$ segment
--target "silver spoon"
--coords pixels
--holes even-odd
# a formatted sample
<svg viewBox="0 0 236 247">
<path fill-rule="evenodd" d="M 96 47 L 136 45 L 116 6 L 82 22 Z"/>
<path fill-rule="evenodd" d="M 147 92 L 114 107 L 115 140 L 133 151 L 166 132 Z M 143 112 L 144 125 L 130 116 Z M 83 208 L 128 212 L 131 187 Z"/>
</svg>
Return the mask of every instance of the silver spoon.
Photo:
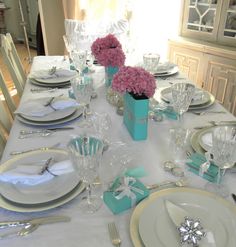
<svg viewBox="0 0 236 247">
<path fill-rule="evenodd" d="M 19 231 L 17 235 L 20 236 L 25 236 L 31 233 L 36 230 L 39 226 L 39 224 L 28 224 L 26 225 Z"/>
<path fill-rule="evenodd" d="M 183 187 L 187 185 L 188 184 L 188 180 L 185 176 L 184 178 L 182 178 L 176 181 L 164 181 L 163 183 L 157 184 L 147 185 L 147 187 L 146 185 L 147 189 L 151 190 L 160 188 L 166 186 L 170 186 L 172 185 L 178 187 Z"/>
</svg>

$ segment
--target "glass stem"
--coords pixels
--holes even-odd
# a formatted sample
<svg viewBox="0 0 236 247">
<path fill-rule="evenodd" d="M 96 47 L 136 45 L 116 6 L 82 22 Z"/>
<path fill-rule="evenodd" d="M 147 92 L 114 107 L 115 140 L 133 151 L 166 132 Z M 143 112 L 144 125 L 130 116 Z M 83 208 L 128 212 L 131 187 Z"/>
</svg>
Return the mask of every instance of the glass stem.
<svg viewBox="0 0 236 247">
<path fill-rule="evenodd" d="M 217 185 L 219 185 L 221 180 L 221 170 L 219 166 L 218 168 L 217 181 Z"/>
<path fill-rule="evenodd" d="M 178 114 L 178 123 L 180 127 L 183 126 L 183 114 Z"/>
<path fill-rule="evenodd" d="M 91 204 L 91 197 L 92 193 L 91 188 L 91 184 L 89 183 L 86 188 L 87 192 L 87 200 L 88 204 Z"/>
<path fill-rule="evenodd" d="M 83 113 L 83 117 L 86 121 L 89 111 L 89 107 L 90 109 L 89 104 L 87 104 L 84 106 Z"/>
</svg>

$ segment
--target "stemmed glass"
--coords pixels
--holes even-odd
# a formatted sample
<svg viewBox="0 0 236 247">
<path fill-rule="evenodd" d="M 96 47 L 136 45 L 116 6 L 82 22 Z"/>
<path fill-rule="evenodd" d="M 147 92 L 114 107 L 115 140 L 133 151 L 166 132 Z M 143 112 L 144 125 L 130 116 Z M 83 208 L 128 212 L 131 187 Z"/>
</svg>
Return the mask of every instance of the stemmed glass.
<svg viewBox="0 0 236 247">
<path fill-rule="evenodd" d="M 72 89 L 77 102 L 78 102 L 79 106 L 80 104 L 83 108 L 83 119 L 81 122 L 80 127 L 88 127 L 91 125 L 88 120 L 87 118 L 88 114 L 90 111 L 90 103 L 91 97 L 93 90 L 92 80 L 91 80 L 88 78 L 83 77 L 78 74 L 76 77 L 71 80 Z"/>
<path fill-rule="evenodd" d="M 68 144 L 68 148 L 71 160 L 79 179 L 81 179 L 85 185 L 88 193 L 86 198 L 82 198 L 82 200 L 79 205 L 80 209 L 84 212 L 89 213 L 93 213 L 97 211 L 100 207 L 102 205 L 101 196 L 93 195 L 91 193 L 91 189 L 92 183 L 97 177 L 103 150 L 103 141 L 95 137 L 91 136 L 82 135 L 72 139 Z"/>
<path fill-rule="evenodd" d="M 87 59 L 87 51 L 85 50 L 80 50 L 76 49 L 71 52 L 71 57 L 73 61 L 75 67 L 77 71 L 80 75 L 83 75 L 83 73 L 87 65 L 86 63 Z"/>
<path fill-rule="evenodd" d="M 195 90 L 195 86 L 193 84 L 189 83 L 177 83 L 171 86 L 172 100 L 173 107 L 175 111 L 178 115 L 179 124 L 181 124 L 183 115 L 188 109 L 191 102 L 193 98 Z"/>
<path fill-rule="evenodd" d="M 222 177 L 225 173 L 225 169 L 230 168 L 233 166 L 236 160 L 235 149 L 236 151 L 236 127 L 234 126 L 219 126 L 221 127 L 216 127 L 213 129 L 212 136 L 212 147 L 209 151 L 212 157 L 212 160 L 217 167 L 218 165 L 218 172 L 217 183 L 207 183 L 206 185 L 206 189 L 212 192 L 219 194 L 224 197 L 227 197 L 229 193 L 228 189 L 225 184 L 222 184 Z"/>
</svg>

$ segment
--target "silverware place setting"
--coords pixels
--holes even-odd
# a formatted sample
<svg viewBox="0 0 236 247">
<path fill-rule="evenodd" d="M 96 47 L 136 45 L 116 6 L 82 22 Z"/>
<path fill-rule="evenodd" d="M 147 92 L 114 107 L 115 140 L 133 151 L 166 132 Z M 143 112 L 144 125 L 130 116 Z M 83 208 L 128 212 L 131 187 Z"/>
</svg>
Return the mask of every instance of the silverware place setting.
<svg viewBox="0 0 236 247">
<path fill-rule="evenodd" d="M 119 247 L 121 246 L 121 239 L 117 228 L 115 224 L 115 222 L 110 222 L 112 223 L 108 223 L 108 230 L 111 242 L 114 246 Z"/>
</svg>

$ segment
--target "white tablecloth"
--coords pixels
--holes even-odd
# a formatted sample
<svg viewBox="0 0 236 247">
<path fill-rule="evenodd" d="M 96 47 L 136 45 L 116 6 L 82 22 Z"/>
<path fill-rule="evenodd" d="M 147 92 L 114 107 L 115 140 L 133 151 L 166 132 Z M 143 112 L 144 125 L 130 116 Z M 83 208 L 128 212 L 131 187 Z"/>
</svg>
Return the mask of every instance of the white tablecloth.
<svg viewBox="0 0 236 247">
<path fill-rule="evenodd" d="M 0 221 L 29 218 L 33 217 L 53 215 L 67 215 L 71 217 L 71 222 L 67 223 L 58 223 L 50 225 L 44 225 L 31 234 L 25 237 L 14 237 L 10 239 L 0 240 L 2 246 L 15 247 L 25 246 L 26 247 L 38 247 L 50 246 L 71 247 L 75 246 L 92 247 L 108 247 L 112 246 L 107 231 L 107 223 L 114 220 L 118 226 L 122 240 L 122 246 L 127 247 L 133 246 L 129 234 L 129 222 L 133 208 L 119 215 L 114 216 L 104 204 L 96 214 L 84 215 L 78 210 L 77 206 L 80 200 L 80 196 L 70 202 L 60 207 L 43 212 L 35 213 L 18 213 L 9 211 L 4 209 L 0 209 Z M 115 108 L 106 101 L 104 84 L 103 80 L 104 76 L 104 71 L 102 67 L 97 66 L 94 76 L 94 81 L 98 97 L 91 102 L 91 108 L 95 111 L 109 113 L 112 119 L 112 124 L 111 139 L 115 141 L 122 141 L 128 143 L 133 151 L 134 163 L 133 165 L 144 166 L 149 176 L 140 179 L 146 184 L 159 183 L 166 180 L 175 180 L 176 178 L 164 171 L 162 167 L 164 161 L 169 160 L 171 156 L 168 145 L 168 130 L 175 125 L 176 121 L 166 119 L 160 122 L 149 121 L 148 139 L 144 141 L 133 141 L 123 123 L 123 118 L 116 114 Z M 2 163 L 12 157 L 8 154 L 14 150 L 20 151 L 26 149 L 52 145 L 58 142 L 64 147 L 74 133 L 78 134 L 82 131 L 77 126 L 76 120 L 68 125 L 75 126 L 75 130 L 58 132 L 51 136 L 42 138 L 36 138 L 18 139 L 19 132 L 23 129 L 35 129 L 21 123 L 15 119 L 8 142 L 5 149 L 2 159 Z M 236 120 L 230 113 L 224 114 L 212 114 L 200 116 L 187 112 L 184 116 L 184 126 L 192 129 L 196 126 L 207 124 L 209 120 Z M 32 70 L 51 68 L 53 66 L 68 66 L 68 61 L 63 61 L 63 57 L 35 57 L 32 66 Z M 68 89 L 64 89 L 53 93 L 31 93 L 30 89 L 36 87 L 28 82 L 25 88 L 22 100 L 31 97 L 42 97 L 42 95 L 54 95 L 61 94 L 62 90 L 66 95 Z M 190 182 L 189 186 L 199 188 L 203 188 L 207 181 L 191 173 L 186 172 Z M 236 187 L 235 174 L 228 174 L 227 172 L 225 179 L 232 193 L 236 193 Z M 160 80 L 157 81 L 157 88 L 169 86 L 169 80 Z M 218 102 L 210 108 L 216 110 L 222 110 L 224 109 Z M 226 199 L 232 201 L 231 197 Z"/>
</svg>

